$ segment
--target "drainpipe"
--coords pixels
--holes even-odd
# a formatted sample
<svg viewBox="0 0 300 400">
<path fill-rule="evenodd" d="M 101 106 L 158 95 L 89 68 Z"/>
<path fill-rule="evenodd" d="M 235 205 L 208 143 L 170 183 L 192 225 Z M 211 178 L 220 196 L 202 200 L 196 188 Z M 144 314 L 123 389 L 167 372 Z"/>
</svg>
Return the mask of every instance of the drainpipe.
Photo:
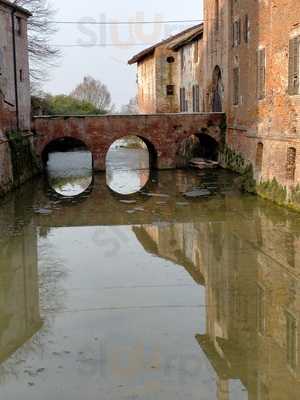
<svg viewBox="0 0 300 400">
<path fill-rule="evenodd" d="M 15 96 L 16 117 L 17 125 L 17 129 L 19 132 L 20 127 L 19 108 L 18 84 L 17 64 L 16 43 L 15 21 L 15 16 L 16 10 L 14 9 L 11 14 L 12 26 L 13 49 L 13 53 L 14 71 L 14 76 Z"/>
</svg>

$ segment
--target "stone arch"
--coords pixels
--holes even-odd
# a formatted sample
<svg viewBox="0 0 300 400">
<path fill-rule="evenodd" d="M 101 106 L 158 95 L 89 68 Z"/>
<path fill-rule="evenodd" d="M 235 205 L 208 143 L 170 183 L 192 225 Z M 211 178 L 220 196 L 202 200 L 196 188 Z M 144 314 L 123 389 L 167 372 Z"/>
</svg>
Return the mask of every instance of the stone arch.
<svg viewBox="0 0 300 400">
<path fill-rule="evenodd" d="M 112 145 L 119 140 L 123 139 L 129 136 L 132 137 L 136 137 L 144 142 L 147 147 L 149 154 L 149 165 L 150 169 L 157 169 L 158 167 L 158 152 L 155 145 L 147 138 L 143 135 L 132 133 L 128 133 L 128 134 L 118 137 L 114 138 L 112 142 L 110 142 L 108 146 L 106 151 L 105 158 L 106 160 L 107 154 Z"/>
<path fill-rule="evenodd" d="M 80 139 L 75 138 L 71 136 L 65 136 L 57 138 L 56 138 L 47 143 L 44 147 L 41 152 L 41 159 L 43 163 L 43 165 L 46 165 L 48 161 L 49 157 L 49 153 L 54 152 L 63 152 L 75 150 L 86 150 L 91 152 L 92 155 L 92 153 L 88 146 Z"/>
<path fill-rule="evenodd" d="M 215 66 L 213 73 L 212 84 L 212 111 L 215 112 L 223 112 L 222 97 L 223 99 L 223 88 L 222 75 L 221 70 L 219 66 Z"/>
</svg>

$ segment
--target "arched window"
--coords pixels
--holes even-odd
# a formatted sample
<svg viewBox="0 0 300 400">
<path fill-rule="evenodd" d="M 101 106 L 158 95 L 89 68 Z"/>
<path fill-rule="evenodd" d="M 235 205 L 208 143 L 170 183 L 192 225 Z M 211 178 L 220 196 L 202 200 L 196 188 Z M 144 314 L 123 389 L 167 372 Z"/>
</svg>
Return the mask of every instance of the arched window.
<svg viewBox="0 0 300 400">
<path fill-rule="evenodd" d="M 286 178 L 289 180 L 293 180 L 295 179 L 296 163 L 296 149 L 292 147 L 289 147 L 287 151 L 287 157 L 286 174 Z"/>
<path fill-rule="evenodd" d="M 263 163 L 263 154 L 264 148 L 263 143 L 258 143 L 257 147 L 256 156 L 256 165 L 257 171 L 261 172 L 262 171 Z"/>
</svg>

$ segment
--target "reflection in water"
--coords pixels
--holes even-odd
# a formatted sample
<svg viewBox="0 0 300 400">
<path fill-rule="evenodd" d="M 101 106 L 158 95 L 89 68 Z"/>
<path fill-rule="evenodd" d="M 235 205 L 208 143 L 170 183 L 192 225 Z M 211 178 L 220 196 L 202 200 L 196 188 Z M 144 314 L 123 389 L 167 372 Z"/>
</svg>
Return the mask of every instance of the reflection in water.
<svg viewBox="0 0 300 400">
<path fill-rule="evenodd" d="M 300 313 L 300 220 L 298 216 L 253 196 L 241 195 L 234 190 L 232 175 L 222 172 L 202 173 L 179 171 L 160 173 L 150 195 L 138 194 L 128 202 L 116 198 L 109 190 L 103 191 L 105 177 L 97 175 L 93 192 L 82 201 L 66 204 L 63 200 L 46 198 L 42 184 L 26 188 L 0 207 L 1 248 L 0 254 L 0 393 L 5 400 L 14 400 L 22 395 L 22 400 L 31 400 L 60 398 L 78 400 L 87 397 L 91 400 L 106 399 L 198 399 L 221 400 L 297 400 L 300 392 L 299 324 Z M 214 190 L 216 194 L 210 198 L 186 199 L 182 193 L 203 186 Z M 24 198 L 26 191 L 34 194 Z"/>
<path fill-rule="evenodd" d="M 146 145 L 141 139 L 134 137 L 128 137 L 128 138 L 116 141 L 111 147 L 107 154 L 106 164 L 107 184 L 114 192 L 124 195 L 128 195 L 136 193 L 146 186 L 150 176 L 149 159 L 149 152 Z"/>
<path fill-rule="evenodd" d="M 47 165 L 47 171 L 49 184 L 56 193 L 67 197 L 71 197 L 79 195 L 84 192 L 90 187 L 93 178 L 92 165 L 92 156 L 90 152 L 86 151 L 71 151 L 67 152 L 61 152 L 49 153 L 49 159 Z"/>
</svg>

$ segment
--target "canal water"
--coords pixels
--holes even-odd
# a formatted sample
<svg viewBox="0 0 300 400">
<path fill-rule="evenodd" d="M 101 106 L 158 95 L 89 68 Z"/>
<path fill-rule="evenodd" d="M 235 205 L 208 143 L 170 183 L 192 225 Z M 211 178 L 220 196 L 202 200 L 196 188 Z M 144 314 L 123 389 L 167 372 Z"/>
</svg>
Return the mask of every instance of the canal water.
<svg viewBox="0 0 300 400">
<path fill-rule="evenodd" d="M 92 177 L 90 168 L 83 161 L 88 159 L 88 154 L 52 154 L 48 166 L 49 185 L 45 179 L 39 179 L 24 186 L 0 202 L 0 398 L 4 400 L 100 400 L 184 400 L 263 400 L 297 400 L 300 392 L 299 335 L 300 325 L 300 216 L 256 197 L 240 193 L 237 188 L 236 176 L 222 170 L 206 171 L 189 170 L 167 171 L 149 174 L 143 163 L 130 173 L 130 160 L 138 158 L 137 149 L 126 149 L 109 161 L 109 172 Z"/>
</svg>

